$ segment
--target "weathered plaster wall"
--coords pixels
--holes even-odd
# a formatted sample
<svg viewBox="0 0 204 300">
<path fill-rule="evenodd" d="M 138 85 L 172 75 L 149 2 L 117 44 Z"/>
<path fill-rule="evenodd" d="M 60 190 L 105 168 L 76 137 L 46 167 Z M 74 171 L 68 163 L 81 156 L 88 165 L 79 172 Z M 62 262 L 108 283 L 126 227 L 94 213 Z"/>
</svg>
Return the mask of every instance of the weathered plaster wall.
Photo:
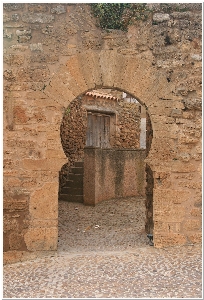
<svg viewBox="0 0 204 300">
<path fill-rule="evenodd" d="M 62 149 L 60 137 L 60 126 L 64 112 L 71 101 L 88 90 L 104 87 L 123 90 L 141 101 L 146 106 L 152 122 L 153 138 L 150 152 L 146 160 L 151 167 L 154 176 L 153 209 L 155 247 L 201 242 L 201 152 L 202 148 L 201 137 L 201 102 L 202 92 L 201 85 L 202 17 L 201 4 L 180 4 L 179 8 L 184 10 L 162 10 L 160 4 L 151 5 L 152 9 L 151 16 L 144 22 L 138 21 L 125 32 L 115 30 L 103 31 L 96 27 L 88 5 L 84 4 L 4 4 L 4 209 L 5 261 L 19 260 L 28 251 L 55 250 L 57 246 L 58 177 L 61 166 L 67 162 L 66 157 Z"/>
<path fill-rule="evenodd" d="M 87 147 L 84 151 L 84 205 L 95 205 L 101 201 L 119 198 L 134 197 L 134 196 L 141 197 L 139 196 L 145 197 L 145 165 L 144 161 L 145 157 L 145 150 L 109 149 L 105 149 L 91 148 Z"/>
</svg>

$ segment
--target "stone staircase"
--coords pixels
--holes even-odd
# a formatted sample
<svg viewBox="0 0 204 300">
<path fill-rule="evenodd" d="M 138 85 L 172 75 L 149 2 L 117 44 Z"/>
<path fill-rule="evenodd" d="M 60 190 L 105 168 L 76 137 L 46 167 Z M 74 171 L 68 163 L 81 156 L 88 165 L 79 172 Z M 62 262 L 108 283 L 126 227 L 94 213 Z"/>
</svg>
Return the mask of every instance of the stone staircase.
<svg viewBox="0 0 204 300">
<path fill-rule="evenodd" d="M 70 171 L 68 176 L 68 180 L 67 180 L 65 185 L 61 190 L 61 192 L 59 196 L 59 200 L 62 200 L 70 202 L 78 202 L 83 203 L 83 178 L 84 168 L 84 164 L 81 160 L 81 162 L 75 162 L 75 165 L 69 169 L 71 170 Z"/>
</svg>

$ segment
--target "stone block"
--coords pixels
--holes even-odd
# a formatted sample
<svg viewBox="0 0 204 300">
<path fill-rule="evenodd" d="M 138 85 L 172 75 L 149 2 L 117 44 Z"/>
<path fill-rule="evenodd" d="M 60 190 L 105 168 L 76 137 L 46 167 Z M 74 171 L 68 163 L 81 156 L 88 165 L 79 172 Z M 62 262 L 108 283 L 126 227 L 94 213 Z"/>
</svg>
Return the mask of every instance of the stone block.
<svg viewBox="0 0 204 300">
<path fill-rule="evenodd" d="M 154 187 L 157 189 L 161 188 L 162 189 L 166 189 L 170 188 L 172 183 L 171 182 L 170 176 L 170 172 L 157 172 L 156 170 L 155 174 L 154 179 L 155 177 L 154 183 Z"/>
<path fill-rule="evenodd" d="M 19 68 L 17 75 L 17 77 L 18 81 L 27 82 L 33 81 L 36 82 L 45 82 L 50 79 L 50 71 L 47 65 L 39 65 L 37 66 L 31 66 L 24 68 Z"/>
<path fill-rule="evenodd" d="M 69 104 L 69 99 L 67 102 L 67 98 L 64 98 L 54 87 L 54 82 L 53 84 L 53 88 L 50 84 L 45 86 L 44 90 L 43 91 L 44 94 L 48 100 L 49 101 L 52 103 L 56 103 L 57 107 L 59 105 L 60 107 L 65 106 L 65 107 L 68 105 L 64 103 L 68 102 Z M 52 100 L 49 100 L 50 99 Z"/>
<path fill-rule="evenodd" d="M 181 222 L 184 220 L 185 216 L 185 208 L 184 206 L 180 206 L 179 208 L 171 206 L 164 206 L 161 208 L 155 205 L 153 205 L 153 209 L 154 209 L 153 213 L 153 217 L 154 221 L 159 221 L 159 220 L 163 222 Z M 155 229 L 156 231 L 156 228 Z"/>
<path fill-rule="evenodd" d="M 98 52 L 94 51 L 87 51 L 86 54 L 88 55 L 87 58 L 88 63 L 93 77 L 94 82 L 96 85 L 97 86 L 101 86 L 102 84 L 102 77 L 100 65 L 100 58 L 98 54 Z"/>
<path fill-rule="evenodd" d="M 9 251 L 9 234 L 7 232 L 3 232 L 3 252 L 5 252 Z"/>
<path fill-rule="evenodd" d="M 21 187 L 22 186 L 24 188 L 28 189 L 32 188 L 36 188 L 37 184 L 37 180 L 34 176 L 34 178 L 30 177 L 32 178 L 26 178 L 22 179 Z"/>
<path fill-rule="evenodd" d="M 201 217 L 202 213 L 202 208 L 201 207 L 199 208 L 193 208 L 190 213 L 193 217 Z"/>
<path fill-rule="evenodd" d="M 33 51 L 43 51 L 42 43 L 38 43 L 34 44 L 30 44 L 30 50 Z"/>
<path fill-rule="evenodd" d="M 10 250 L 27 250 L 25 246 L 25 244 L 23 234 L 20 234 L 16 232 L 14 232 L 9 235 L 9 246 Z M 22 249 L 23 248 L 25 249 Z"/>
<path fill-rule="evenodd" d="M 36 103 L 36 107 L 37 106 L 39 105 L 37 101 L 40 100 L 38 101 L 43 101 L 44 99 L 44 107 L 46 102 L 47 104 L 47 101 L 49 106 L 49 101 L 50 101 L 49 97 L 46 96 L 44 92 L 40 91 L 28 91 L 26 94 L 26 98 L 30 103 L 30 101 L 34 101 L 35 99 Z"/>
<path fill-rule="evenodd" d="M 185 136 L 183 136 L 179 138 L 179 143 L 188 144 L 195 144 L 199 142 L 199 138 L 195 137 Z"/>
<path fill-rule="evenodd" d="M 26 233 L 24 237 L 28 252 L 29 251 L 40 251 L 57 250 L 58 236 L 58 229 L 55 227 L 51 227 L 49 228 L 30 228 Z"/>
<path fill-rule="evenodd" d="M 31 30 L 16 30 L 16 34 L 18 37 L 21 36 L 27 36 L 31 35 Z"/>
<path fill-rule="evenodd" d="M 192 98 L 190 99 L 184 99 L 183 102 L 186 109 L 193 110 L 191 109 L 198 110 L 202 110 L 202 98 Z"/>
<path fill-rule="evenodd" d="M 65 159 L 61 158 L 57 159 L 57 160 L 53 158 L 48 158 L 46 159 L 23 159 L 22 162 L 22 167 L 28 170 L 34 170 L 32 171 L 38 170 L 53 171 L 60 170 L 62 165 L 66 163 L 68 159 L 64 158 Z"/>
<path fill-rule="evenodd" d="M 40 189 L 36 189 L 32 194 L 30 198 L 29 208 L 30 214 L 32 219 L 57 219 L 58 215 L 58 184 L 54 182 L 50 183 L 44 183 L 42 187 Z"/>
<path fill-rule="evenodd" d="M 73 56 L 75 57 L 71 57 L 67 62 L 66 65 L 68 69 L 68 71 L 76 82 L 79 87 L 80 87 L 81 93 L 83 93 L 88 90 L 88 87 L 84 78 L 81 72 L 80 65 L 79 61 L 77 56 Z"/>
<path fill-rule="evenodd" d="M 168 232 L 168 223 L 160 220 L 154 220 L 154 226 L 155 230 L 157 233 L 161 233 Z"/>
<path fill-rule="evenodd" d="M 114 76 L 114 87 L 123 88 L 124 90 L 128 90 L 131 94 L 131 89 L 129 88 L 129 84 L 132 78 L 132 76 L 134 76 L 135 69 L 137 68 L 137 61 L 131 56 L 122 55 L 118 54 L 117 57 L 118 60 L 120 60 L 120 64 L 117 67 L 117 72 Z M 126 74 L 128 74 L 129 72 L 129 81 L 126 81 Z M 132 86 L 131 83 L 130 86 Z M 133 62 L 134 59 L 134 64 Z"/>
<path fill-rule="evenodd" d="M 16 124 L 27 124 L 29 120 L 29 115 L 28 117 L 27 112 L 25 108 L 20 106 L 14 106 L 13 111 L 13 115 L 15 123 Z"/>
<path fill-rule="evenodd" d="M 196 165 L 188 162 L 180 161 L 173 160 L 171 164 L 171 168 L 172 172 L 185 173 L 189 173 L 197 171 L 197 169 Z"/>
<path fill-rule="evenodd" d="M 4 214 L 3 219 L 3 231 L 4 233 L 8 231 L 14 230 L 18 230 L 18 223 L 16 219 L 12 218 L 11 218 L 9 214 Z"/>
<path fill-rule="evenodd" d="M 186 188 L 186 187 L 190 189 L 197 189 L 201 190 L 202 188 L 202 184 L 201 182 L 189 181 L 191 182 L 187 181 L 179 181 L 178 184 L 179 187 L 183 187 Z"/>
<path fill-rule="evenodd" d="M 168 229 L 168 231 L 171 233 L 180 233 L 181 231 L 181 223 L 179 222 L 169 222 L 167 223 Z"/>
<path fill-rule="evenodd" d="M 194 206 L 197 207 L 202 207 L 202 198 L 201 196 L 199 200 L 198 198 L 194 203 Z"/>
<path fill-rule="evenodd" d="M 8 178 L 10 176 L 17 177 L 19 173 L 18 170 L 11 170 L 7 169 L 9 170 L 3 170 L 3 176 L 5 179 L 8 175 Z"/>
<path fill-rule="evenodd" d="M 22 21 L 26 23 L 32 23 L 30 24 L 37 23 L 42 23 L 40 24 L 47 23 L 45 24 L 53 23 L 54 19 L 54 16 L 52 15 L 47 14 L 43 13 L 34 13 L 30 14 L 28 13 L 24 13 L 22 16 Z"/>
<path fill-rule="evenodd" d="M 47 130 L 46 135 L 47 140 L 59 140 L 60 138 L 60 132 L 58 131 L 53 131 Z"/>
<path fill-rule="evenodd" d="M 66 8 L 62 5 L 57 5 L 57 6 L 52 8 L 51 11 L 51 13 L 55 14 L 59 14 L 66 13 Z"/>
<path fill-rule="evenodd" d="M 202 222 L 200 217 L 200 220 L 195 220 L 193 219 L 184 221 L 183 224 L 183 230 L 186 231 L 199 231 L 201 230 Z"/>
<path fill-rule="evenodd" d="M 40 132 L 47 132 L 47 125 L 43 124 L 42 125 L 38 125 L 37 127 L 37 131 Z M 50 130 L 53 131 L 58 131 L 59 130 L 59 126 L 56 124 L 51 124 L 49 127 Z M 56 108 L 57 110 L 57 107 Z"/>
<path fill-rule="evenodd" d="M 180 233 L 181 231 L 181 223 L 179 222 L 168 222 L 162 221 L 164 222 L 159 221 L 155 221 L 154 219 L 154 226 L 155 230 L 157 233 L 161 233 L 162 234 L 167 233 L 167 235 L 170 233 Z"/>
<path fill-rule="evenodd" d="M 3 6 L 4 10 L 8 11 L 9 12 L 15 11 L 19 10 L 22 11 L 25 5 L 26 4 L 18 3 L 4 3 Z"/>
<path fill-rule="evenodd" d="M 12 66 L 19 66 L 23 64 L 24 62 L 24 56 L 21 54 L 7 54 L 9 55 L 4 55 L 4 63 L 8 64 Z"/>
<path fill-rule="evenodd" d="M 4 185 L 15 187 L 21 186 L 22 181 L 17 177 L 10 177 L 9 179 L 8 177 L 6 184 Z"/>
<path fill-rule="evenodd" d="M 13 251 L 8 251 L 3 253 L 3 263 L 4 265 L 14 263 L 21 261 L 31 260 L 37 257 L 37 254 L 33 252 L 24 251 L 20 251 L 12 250 Z"/>
<path fill-rule="evenodd" d="M 37 43 L 39 44 L 31 44 L 30 47 L 31 51 L 36 53 L 32 53 L 32 55 L 28 56 L 27 61 L 30 64 L 36 63 L 43 64 L 41 63 L 48 64 L 54 64 L 59 61 L 59 56 L 57 54 L 53 53 L 49 54 L 42 52 L 43 51 L 43 47 L 41 43 Z M 38 52 L 41 51 L 42 53 Z"/>
<path fill-rule="evenodd" d="M 153 138 L 151 145 L 151 149 L 149 154 L 148 157 L 152 156 L 152 161 L 154 158 L 163 162 L 167 161 L 171 161 L 175 158 L 177 153 L 176 152 L 175 143 L 173 139 L 169 139 L 167 136 L 162 138 L 159 138 L 158 134 L 157 136 Z"/>
<path fill-rule="evenodd" d="M 132 76 L 133 77 L 125 76 L 126 80 L 123 80 L 124 85 L 124 89 L 127 90 L 138 98 L 144 103 L 148 103 L 149 111 L 151 112 L 150 106 L 154 104 L 158 104 L 158 99 L 165 100 L 174 100 L 174 97 L 172 93 L 172 86 L 167 84 L 166 76 L 162 73 L 156 73 L 154 69 L 151 65 L 152 58 L 147 53 L 147 60 L 144 56 L 142 58 L 138 56 L 138 62 L 137 61 L 137 57 L 135 57 L 135 62 L 133 66 L 134 72 Z M 137 67 L 138 64 L 140 65 Z"/>
<path fill-rule="evenodd" d="M 187 237 L 189 241 L 196 244 L 197 243 L 202 243 L 202 233 L 200 232 L 201 233 L 197 233 L 189 234 Z"/>
<path fill-rule="evenodd" d="M 29 226 L 31 228 L 48 228 L 53 227 L 57 228 L 58 226 L 58 220 L 56 219 L 52 220 L 46 219 L 41 220 L 37 219 L 32 219 L 31 221 L 30 219 Z"/>
<path fill-rule="evenodd" d="M 37 3 L 33 4 L 29 3 L 28 6 L 28 11 L 31 13 L 42 13 L 47 12 L 49 8 L 48 9 L 48 4 Z"/>
<path fill-rule="evenodd" d="M 3 23 L 9 22 L 11 19 L 9 15 L 7 14 L 3 14 Z"/>
<path fill-rule="evenodd" d="M 168 205 L 181 204 L 189 201 L 191 195 L 189 191 L 182 190 L 164 189 L 154 189 L 154 193 L 153 191 L 154 197 L 154 205 L 164 206 Z"/>
<path fill-rule="evenodd" d="M 156 248 L 160 248 L 172 246 L 177 246 L 175 245 L 181 246 L 186 244 L 187 243 L 187 239 L 184 234 L 178 233 L 172 233 L 162 234 L 159 232 L 154 231 L 154 247 Z"/>
<path fill-rule="evenodd" d="M 66 156 L 62 149 L 57 150 L 53 149 L 48 149 L 47 151 L 46 149 L 45 157 L 49 159 L 50 158 L 59 158 L 66 159 Z"/>
<path fill-rule="evenodd" d="M 7 146 L 12 148 L 13 147 L 19 147 L 21 150 L 21 148 L 34 149 L 37 147 L 37 142 L 32 140 L 25 140 L 17 138 L 15 139 L 11 139 L 7 141 Z"/>
<path fill-rule="evenodd" d="M 13 34 L 11 33 L 13 32 L 10 32 L 6 29 L 4 29 L 3 32 L 3 38 L 12 39 Z"/>
<path fill-rule="evenodd" d="M 58 179 L 59 175 L 58 170 L 53 170 L 55 171 L 51 170 L 53 171 L 46 170 L 44 171 L 42 170 L 38 173 L 40 173 L 40 178 L 41 182 L 56 182 L 54 183 L 58 182 L 59 178 Z"/>
<path fill-rule="evenodd" d="M 9 49 L 11 49 L 14 53 L 19 51 L 22 52 L 26 51 L 28 48 L 28 46 L 26 45 L 16 44 L 14 44 L 10 46 Z"/>
<path fill-rule="evenodd" d="M 162 23 L 160 22 L 168 21 L 170 20 L 170 16 L 169 14 L 161 13 L 154 13 L 153 16 L 153 21 L 157 23 Z"/>
<path fill-rule="evenodd" d="M 6 69 L 3 74 L 4 79 L 5 79 L 9 81 L 15 80 L 15 73 L 12 71 L 14 70 Z M 8 96 L 9 98 L 9 95 Z"/>
<path fill-rule="evenodd" d="M 117 51 L 113 50 L 104 50 L 100 52 L 99 56 L 99 60 L 102 77 L 103 86 L 109 87 L 113 87 L 115 83 L 115 78 L 117 75 L 118 70 L 117 69 L 118 58 Z"/>
<path fill-rule="evenodd" d="M 3 208 L 6 210 L 15 211 L 24 211 L 28 209 L 28 199 L 27 201 L 28 196 L 26 195 L 18 195 L 19 198 L 9 199 L 5 199 L 3 204 Z M 20 199 L 21 196 L 24 199 Z M 13 196 L 16 197 L 18 196 Z"/>
<path fill-rule="evenodd" d="M 56 78 L 52 78 L 52 82 L 51 80 L 50 85 L 55 91 L 55 94 L 57 91 L 58 95 L 56 101 L 61 104 L 63 103 L 66 108 L 67 106 L 71 101 L 75 99 L 75 95 L 72 92 L 60 79 L 55 77 Z"/>
<path fill-rule="evenodd" d="M 66 87 L 69 91 L 70 89 L 72 93 L 73 93 L 75 97 L 82 93 L 81 88 L 77 83 L 70 72 L 69 71 L 66 65 L 61 65 L 57 73 L 57 77 Z M 56 79 L 55 78 L 54 76 L 52 80 Z"/>
<path fill-rule="evenodd" d="M 101 74 L 99 73 L 100 69 L 99 64 L 99 60 L 98 56 L 94 55 L 94 52 L 92 51 L 85 51 L 77 55 L 79 64 L 80 65 L 80 69 L 86 82 L 88 89 L 94 89 L 96 84 L 101 84 Z"/>
<path fill-rule="evenodd" d="M 55 150 L 56 148 L 61 149 L 62 149 L 62 146 L 60 141 L 56 141 L 52 139 L 49 140 L 48 139 L 46 144 L 47 146 L 48 151 L 49 150 Z"/>
</svg>

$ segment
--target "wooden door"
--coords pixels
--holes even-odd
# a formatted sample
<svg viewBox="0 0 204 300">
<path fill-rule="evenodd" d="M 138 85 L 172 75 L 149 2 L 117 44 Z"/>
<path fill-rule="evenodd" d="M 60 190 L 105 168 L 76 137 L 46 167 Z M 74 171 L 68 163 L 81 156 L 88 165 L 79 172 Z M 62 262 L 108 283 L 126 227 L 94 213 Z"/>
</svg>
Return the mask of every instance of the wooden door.
<svg viewBox="0 0 204 300">
<path fill-rule="evenodd" d="M 93 113 L 89 112 L 88 115 L 87 129 L 87 133 L 86 146 L 89 146 L 101 148 L 109 148 L 110 146 L 110 117 L 111 116 L 98 113 Z"/>
</svg>

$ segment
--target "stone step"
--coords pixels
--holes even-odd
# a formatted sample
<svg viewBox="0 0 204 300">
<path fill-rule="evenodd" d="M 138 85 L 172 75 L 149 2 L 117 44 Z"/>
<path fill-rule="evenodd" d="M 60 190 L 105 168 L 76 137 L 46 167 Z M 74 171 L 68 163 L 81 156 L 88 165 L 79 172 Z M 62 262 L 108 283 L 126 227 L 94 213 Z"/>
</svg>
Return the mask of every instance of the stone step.
<svg viewBox="0 0 204 300">
<path fill-rule="evenodd" d="M 77 181 L 69 180 L 67 181 L 66 182 L 66 183 L 64 187 L 69 188 L 76 188 L 83 189 L 83 180 L 82 182 L 78 181 L 77 183 Z"/>
<path fill-rule="evenodd" d="M 67 201 L 70 202 L 74 202 L 83 203 L 83 196 L 81 195 L 74 195 L 60 194 L 59 196 L 59 200 Z"/>
<path fill-rule="evenodd" d="M 76 174 L 70 173 L 69 176 L 69 181 L 83 182 L 83 174 Z"/>
<path fill-rule="evenodd" d="M 84 162 L 80 161 L 82 162 L 75 162 L 75 167 L 79 168 L 77 167 L 79 167 L 83 168 L 84 166 Z"/>
<path fill-rule="evenodd" d="M 80 167 L 73 167 L 70 169 L 70 173 L 77 174 L 83 174 L 84 172 L 84 168 Z"/>
<path fill-rule="evenodd" d="M 82 162 L 78 161 L 80 162 L 75 162 L 75 164 L 74 166 L 70 168 L 70 173 L 69 171 L 68 179 L 66 182 L 64 187 L 62 187 L 61 192 L 61 193 L 59 196 L 59 200 L 62 200 L 72 202 L 78 202 L 83 203 L 83 179 L 84 167 L 83 169 L 84 163 L 81 161 Z"/>
<path fill-rule="evenodd" d="M 83 188 L 77 188 L 63 187 L 61 191 L 62 194 L 73 195 L 82 195 L 83 197 Z"/>
</svg>

